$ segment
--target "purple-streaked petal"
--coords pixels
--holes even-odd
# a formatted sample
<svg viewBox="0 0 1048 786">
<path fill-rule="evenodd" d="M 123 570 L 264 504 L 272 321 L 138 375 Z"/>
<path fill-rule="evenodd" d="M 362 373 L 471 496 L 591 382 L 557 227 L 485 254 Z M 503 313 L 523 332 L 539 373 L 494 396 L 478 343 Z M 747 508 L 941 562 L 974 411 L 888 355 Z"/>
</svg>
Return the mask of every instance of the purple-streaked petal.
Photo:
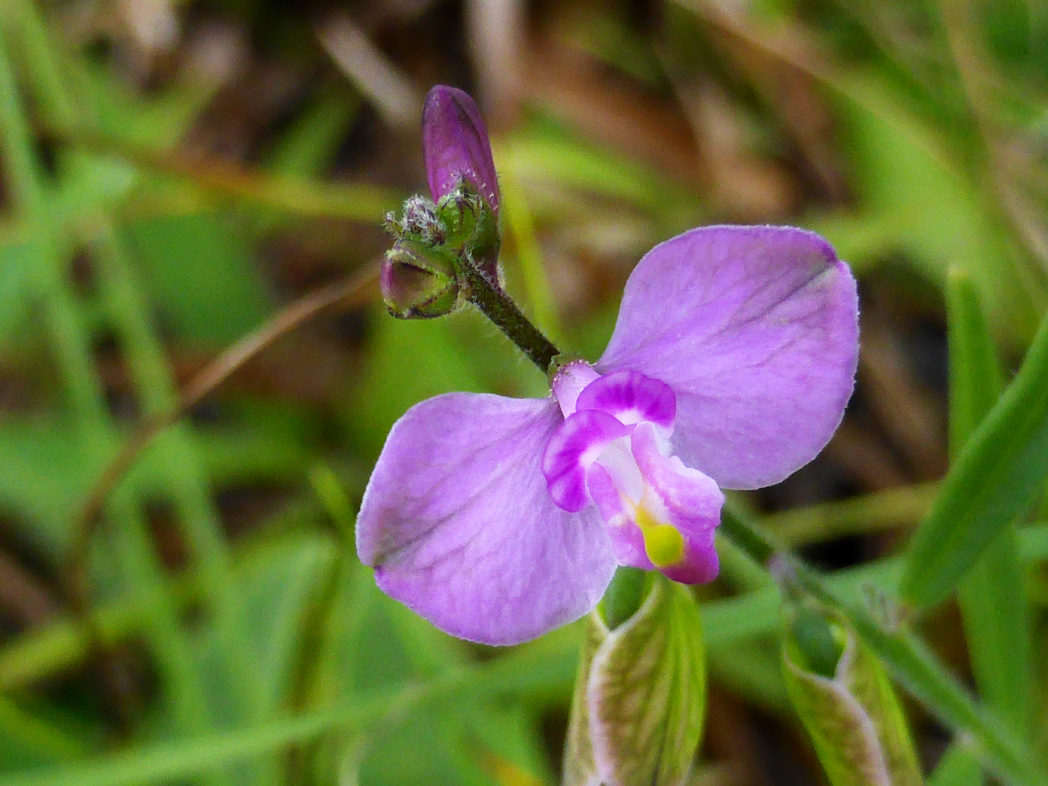
<svg viewBox="0 0 1048 786">
<path fill-rule="evenodd" d="M 672 429 L 676 411 L 674 392 L 664 383 L 632 371 L 620 371 L 600 377 L 583 389 L 577 398 L 576 407 L 577 411 L 596 410 L 611 415 L 624 424 L 631 425 L 641 422 L 652 422 L 668 431 Z"/>
<path fill-rule="evenodd" d="M 654 510 L 660 520 L 671 526 L 684 538 L 684 552 L 682 558 L 672 564 L 658 566 L 659 570 L 671 580 L 689 584 L 710 582 L 716 578 L 720 566 L 714 544 L 714 530 L 718 526 L 725 497 L 715 482 L 702 472 L 688 467 L 676 456 L 666 456 L 659 450 L 656 430 L 650 423 L 636 426 L 631 439 L 633 454 L 647 487 L 647 494 Z"/>
<path fill-rule="evenodd" d="M 499 207 L 498 185 L 487 130 L 473 99 L 461 89 L 439 85 L 430 90 L 425 100 L 422 117 L 423 150 L 428 182 L 433 200 L 437 201 L 458 186 L 460 180 L 464 179 L 473 185 L 497 215 Z"/>
<path fill-rule="evenodd" d="M 540 465 L 543 451 L 562 420 L 556 404 L 550 399 L 511 399 L 492 395 L 446 394 L 414 406 L 393 427 L 366 490 L 357 523 L 357 551 L 362 562 L 374 566 L 378 584 L 386 592 L 452 635 L 486 644 L 507 645 L 527 640 L 582 616 L 596 605 L 610 580 L 615 564 L 606 532 L 595 507 L 574 515 L 557 508 L 550 497 Z"/>
<path fill-rule="evenodd" d="M 586 487 L 586 472 L 608 443 L 629 433 L 629 428 L 610 415 L 600 412 L 588 411 L 575 413 L 561 423 L 548 442 L 543 455 L 542 472 L 547 482 L 549 495 L 558 506 L 566 511 L 575 512 L 583 510 L 589 503 Z"/>
<path fill-rule="evenodd" d="M 639 263 L 627 283 L 616 327 L 605 353 L 596 366 L 598 371 L 634 370 L 667 383 L 676 395 L 677 415 L 672 441 L 675 453 L 726 488 L 755 488 L 778 482 L 813 458 L 829 439 L 839 423 L 852 390 L 857 359 L 857 298 L 854 278 L 825 241 L 813 233 L 787 227 L 742 227 L 720 226 L 692 230 L 654 247 Z"/>
</svg>

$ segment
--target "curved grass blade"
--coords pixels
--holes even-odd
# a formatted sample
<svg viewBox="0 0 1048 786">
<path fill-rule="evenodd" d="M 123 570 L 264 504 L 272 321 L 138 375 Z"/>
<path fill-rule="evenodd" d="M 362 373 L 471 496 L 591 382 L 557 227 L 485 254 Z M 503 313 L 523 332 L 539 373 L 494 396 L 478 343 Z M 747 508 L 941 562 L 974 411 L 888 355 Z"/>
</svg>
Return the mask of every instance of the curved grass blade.
<svg viewBox="0 0 1048 786">
<path fill-rule="evenodd" d="M 1024 572 L 1019 555 L 1018 534 L 1014 525 L 1008 525 L 993 539 L 959 586 L 959 600 L 971 663 L 977 686 L 988 704 L 1019 734 L 1028 734 L 1033 711 L 1032 668 L 1030 613 L 1024 589 Z M 950 445 L 952 454 L 956 455 L 996 401 L 1003 386 L 998 360 L 976 289 L 969 276 L 954 269 L 947 282 L 950 353 Z"/>
<path fill-rule="evenodd" d="M 1019 373 L 966 444 L 944 481 L 932 509 L 917 529 L 909 548 L 900 585 L 900 598 L 916 610 L 926 608 L 944 600 L 955 590 L 963 575 L 975 564 L 994 538 L 1030 504 L 1048 476 L 1048 316 L 1041 323 Z"/>
</svg>

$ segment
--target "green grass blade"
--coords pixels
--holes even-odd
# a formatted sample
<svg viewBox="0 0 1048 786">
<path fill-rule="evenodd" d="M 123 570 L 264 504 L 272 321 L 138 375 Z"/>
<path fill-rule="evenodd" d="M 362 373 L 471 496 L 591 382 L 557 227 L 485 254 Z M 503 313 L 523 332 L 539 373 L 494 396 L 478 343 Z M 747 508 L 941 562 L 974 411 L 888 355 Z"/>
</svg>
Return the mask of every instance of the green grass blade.
<svg viewBox="0 0 1048 786">
<path fill-rule="evenodd" d="M 959 600 L 972 667 L 978 688 L 988 704 L 1020 734 L 1028 734 L 1033 712 L 1033 676 L 1030 613 L 1024 589 L 1024 573 L 1019 557 L 1018 536 L 1014 525 L 1010 525 L 994 538 L 959 586 Z M 955 456 L 992 407 L 1003 386 L 999 365 L 976 289 L 968 275 L 953 270 L 947 284 L 950 349 L 950 450 Z"/>
<path fill-rule="evenodd" d="M 334 731 L 365 726 L 371 732 L 418 709 L 424 704 L 459 697 L 466 688 L 471 695 L 499 696 L 526 693 L 540 686 L 570 681 L 576 656 L 576 643 L 568 637 L 554 635 L 519 648 L 499 658 L 451 669 L 429 681 L 373 690 L 365 695 L 329 708 L 273 720 L 266 723 L 146 745 L 56 767 L 4 775 L 3 786 L 145 786 L 156 783 L 168 783 L 278 751 Z"/>
<path fill-rule="evenodd" d="M 979 299 L 978 292 L 968 273 L 954 268 L 948 277 L 946 291 L 948 314 L 949 355 L 950 361 L 950 431 L 949 435 L 951 454 L 955 457 L 999 398 L 1004 383 L 992 338 Z"/>
<path fill-rule="evenodd" d="M 0 145 L 16 208 L 25 215 L 36 245 L 30 296 L 40 300 L 49 340 L 66 388 L 68 409 L 75 424 L 73 443 L 87 461 L 96 461 L 115 440 L 108 418 L 100 384 L 92 364 L 90 345 L 65 268 L 67 261 L 55 243 L 59 235 L 49 208 L 44 178 L 29 135 L 29 126 L 20 101 L 6 42 L 9 30 L 0 22 Z M 115 547 L 121 572 L 139 591 L 156 592 L 157 605 L 145 623 L 177 721 L 182 729 L 206 727 L 210 723 L 204 693 L 193 664 L 186 639 L 181 632 L 173 599 L 166 593 L 162 565 L 149 540 L 148 528 L 134 499 L 123 489 L 114 494 L 105 508 L 116 524 Z"/>
<path fill-rule="evenodd" d="M 170 495 L 180 518 L 181 526 L 209 585 L 208 597 L 213 607 L 216 628 L 221 634 L 224 654 L 229 668 L 229 681 L 246 718 L 260 719 L 263 715 L 258 704 L 259 692 L 256 687 L 262 679 L 251 651 L 246 622 L 237 603 L 238 592 L 231 578 L 228 551 L 217 509 L 210 495 L 209 481 L 201 470 L 200 459 L 190 431 L 182 424 L 177 424 L 158 437 L 154 450 L 160 455 Z M 150 414 L 159 414 L 177 408 L 178 393 L 161 345 L 153 330 L 128 258 L 117 231 L 103 219 L 99 222 L 96 253 L 102 295 L 112 314 L 115 330 L 145 407 Z"/>
<path fill-rule="evenodd" d="M 947 475 L 931 511 L 918 528 L 909 547 L 900 589 L 901 600 L 918 610 L 944 600 L 985 551 L 991 541 L 1031 503 L 1048 475 L 1048 318 L 1043 319 L 1018 375 L 970 438 Z"/>
<path fill-rule="evenodd" d="M 970 750 L 962 744 L 955 742 L 942 756 L 935 769 L 927 780 L 927 786 L 983 786 L 984 780 L 977 759 Z"/>
<path fill-rule="evenodd" d="M 90 743 L 57 724 L 51 719 L 32 712 L 6 696 L 0 695 L 0 761 L 9 766 L 12 760 L 51 761 L 77 758 L 87 753 Z"/>
<path fill-rule="evenodd" d="M 240 616 L 230 575 L 227 551 L 217 510 L 211 498 L 208 481 L 201 472 L 199 458 L 185 429 L 179 426 L 158 438 L 156 450 L 162 457 L 166 483 L 182 529 L 202 568 L 209 587 L 207 596 L 213 608 L 216 629 L 223 635 L 223 650 L 228 669 L 228 682 L 234 689 L 234 699 L 245 718 L 257 720 L 263 717 L 256 687 L 261 680 L 256 661 L 251 656 L 245 620 Z M 134 382 L 146 410 L 153 414 L 173 409 L 177 401 L 177 391 L 162 348 L 149 320 L 148 310 L 119 237 L 106 217 L 98 216 L 95 257 L 99 276 L 99 289 Z M 49 37 L 41 34 L 30 49 L 34 66 L 57 76 L 37 83 L 39 103 L 64 122 L 75 120 L 77 109 L 70 88 L 62 78 L 57 51 Z M 140 526 L 121 539 L 128 564 L 134 564 L 137 554 L 144 559 L 131 586 L 136 589 L 155 581 L 164 568 L 154 554 L 148 533 Z M 45 29 L 38 12 L 31 2 L 21 3 L 21 29 Z M 165 639 L 172 641 L 181 637 L 175 604 L 169 600 Z M 207 724 L 210 708 L 201 691 L 190 691 L 201 694 L 193 715 L 184 714 L 186 721 Z M 68 169 L 68 177 L 88 176 L 93 162 L 79 155 Z M 203 679 L 182 656 L 176 663 L 183 683 Z M 167 658 L 166 647 L 159 647 L 158 658 Z M 176 701 L 180 701 L 181 689 L 175 689 Z"/>
<path fill-rule="evenodd" d="M 518 266 L 525 293 L 525 300 L 534 316 L 535 324 L 556 343 L 562 339 L 563 332 L 550 289 L 540 250 L 533 217 L 524 192 L 517 185 L 515 173 L 505 167 L 501 173 L 501 189 L 503 196 L 505 223 L 513 240 L 515 251 L 514 259 Z"/>
</svg>

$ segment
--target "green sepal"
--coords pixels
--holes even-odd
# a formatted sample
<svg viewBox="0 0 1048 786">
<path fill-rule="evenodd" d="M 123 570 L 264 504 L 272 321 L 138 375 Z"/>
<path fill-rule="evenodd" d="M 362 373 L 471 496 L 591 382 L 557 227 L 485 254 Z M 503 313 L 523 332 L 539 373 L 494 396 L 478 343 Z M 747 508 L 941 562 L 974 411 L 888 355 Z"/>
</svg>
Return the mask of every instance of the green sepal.
<svg viewBox="0 0 1048 786">
<path fill-rule="evenodd" d="M 380 285 L 384 302 L 390 314 L 398 318 L 430 318 L 447 315 L 465 303 L 464 293 L 457 273 L 455 257 L 443 246 L 431 246 L 419 240 L 403 238 L 398 240 L 386 254 L 381 275 Z"/>
<path fill-rule="evenodd" d="M 705 653 L 699 613 L 693 597 L 686 588 L 657 575 L 638 611 L 612 631 L 597 612 L 590 614 L 571 713 L 565 759 L 565 784 L 680 784 L 687 777 L 702 736 L 706 697 Z"/>
<path fill-rule="evenodd" d="M 817 606 L 801 604 L 787 606 L 786 628 L 782 650 L 783 670 L 788 693 L 814 746 L 829 781 L 834 786 L 917 786 L 923 782 L 909 730 L 899 702 L 881 664 L 842 620 Z"/>
<path fill-rule="evenodd" d="M 385 216 L 385 228 L 395 241 L 385 258 L 380 282 L 383 299 L 390 314 L 398 318 L 432 318 L 449 314 L 465 305 L 470 299 L 472 275 L 481 275 L 488 286 L 501 290 L 503 284 L 498 260 L 500 240 L 496 213 L 468 182 L 463 181 L 435 204 L 425 196 L 415 195 L 406 200 L 400 215 L 390 213 Z"/>
<path fill-rule="evenodd" d="M 463 180 L 457 187 L 442 197 L 436 204 L 435 210 L 436 216 L 446 233 L 444 244 L 455 252 L 462 261 L 471 265 L 488 279 L 493 285 L 502 287 L 501 272 L 498 263 L 501 240 L 496 213 L 468 181 Z"/>
</svg>

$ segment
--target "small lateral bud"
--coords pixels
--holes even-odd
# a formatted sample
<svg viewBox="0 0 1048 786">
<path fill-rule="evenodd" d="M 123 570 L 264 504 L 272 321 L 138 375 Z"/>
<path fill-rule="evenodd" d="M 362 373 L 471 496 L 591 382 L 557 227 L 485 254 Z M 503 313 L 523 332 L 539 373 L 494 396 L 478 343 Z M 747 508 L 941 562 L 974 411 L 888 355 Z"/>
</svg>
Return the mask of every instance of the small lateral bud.
<svg viewBox="0 0 1048 786">
<path fill-rule="evenodd" d="M 398 318 L 431 318 L 445 315 L 457 309 L 460 304 L 460 288 L 455 273 L 453 261 L 440 250 L 415 241 L 403 239 L 396 242 L 386 254 L 381 273 L 380 284 L 383 299 L 390 314 Z"/>
</svg>

